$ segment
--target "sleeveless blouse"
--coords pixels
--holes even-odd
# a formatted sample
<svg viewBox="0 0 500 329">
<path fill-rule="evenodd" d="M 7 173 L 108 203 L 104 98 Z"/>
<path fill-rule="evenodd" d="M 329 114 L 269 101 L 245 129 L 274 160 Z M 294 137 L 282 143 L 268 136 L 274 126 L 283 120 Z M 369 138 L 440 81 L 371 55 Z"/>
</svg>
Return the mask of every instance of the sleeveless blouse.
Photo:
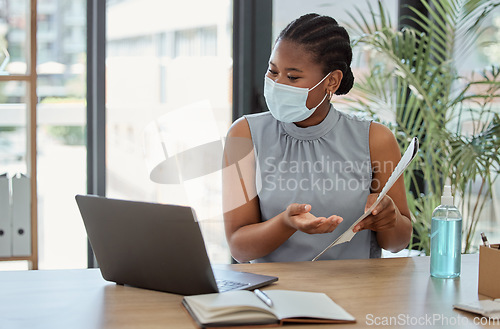
<svg viewBox="0 0 500 329">
<path fill-rule="evenodd" d="M 351 226 L 354 221 L 362 215 L 370 190 L 372 174 L 369 145 L 369 130 L 371 122 L 338 111 L 331 105 L 329 112 L 324 120 L 317 125 L 304 128 L 299 127 L 292 123 L 284 123 L 277 120 L 269 112 L 247 115 L 245 117 L 249 125 L 256 158 L 256 184 L 260 205 L 261 219 L 265 221 L 281 213 L 292 203 L 303 203 L 312 205 L 311 213 L 318 217 L 341 216 L 344 220 L 332 233 L 320 234 L 309 234 L 297 231 L 277 249 L 264 257 L 254 260 L 254 262 L 270 262 L 309 261 L 313 258 Z M 375 232 L 366 229 L 357 233 L 351 241 L 331 248 L 319 260 L 334 259 L 374 258 L 381 256 L 381 249 L 377 244 Z"/>
</svg>

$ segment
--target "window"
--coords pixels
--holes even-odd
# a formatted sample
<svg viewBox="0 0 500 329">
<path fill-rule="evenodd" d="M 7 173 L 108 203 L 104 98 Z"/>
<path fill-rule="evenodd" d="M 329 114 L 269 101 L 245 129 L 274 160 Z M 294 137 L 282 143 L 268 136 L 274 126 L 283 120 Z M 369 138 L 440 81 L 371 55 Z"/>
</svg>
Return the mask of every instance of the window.
<svg viewBox="0 0 500 329">
<path fill-rule="evenodd" d="M 106 116 L 106 196 L 111 197 L 136 200 L 189 205 L 196 210 L 211 260 L 216 263 L 228 263 L 230 259 L 223 229 L 220 172 L 203 172 L 207 162 L 216 161 L 219 167 L 222 141 L 231 123 L 231 24 L 232 17 L 231 0 L 202 1 L 192 0 L 177 2 L 154 0 L 107 1 Z M 170 182 L 164 175 L 150 177 L 155 168 L 160 162 L 175 158 L 181 162 L 170 168 L 176 179 Z M 200 147 L 200 151 L 190 158 L 182 157 L 195 147 Z M 188 165 L 193 175 L 187 177 L 185 172 Z M 219 144 L 215 153 L 209 145 Z"/>
<path fill-rule="evenodd" d="M 39 265 L 40 269 L 71 268 L 85 268 L 87 264 L 87 238 L 74 196 L 79 193 L 84 194 L 86 190 L 86 157 L 85 134 L 86 121 L 85 112 L 86 107 L 85 100 L 86 93 L 85 70 L 86 38 L 73 38 L 70 43 L 64 36 L 64 31 L 70 30 L 77 31 L 81 35 L 86 32 L 86 21 L 85 0 L 57 1 L 39 0 L 38 13 L 43 12 L 48 21 L 47 30 L 43 32 L 39 30 L 37 71 L 38 75 L 37 138 L 39 214 L 39 244 L 40 248 Z"/>
<path fill-rule="evenodd" d="M 85 83 L 86 23 L 85 0 L 58 1 L 44 0 L 1 0 L 0 5 L 0 50 L 7 49 L 7 56 L 0 57 L 0 63 L 8 57 L 0 79 L 0 143 L 2 148 L 0 160 L 0 174 L 6 172 L 10 177 L 20 172 L 32 178 L 32 201 L 37 207 L 31 216 L 38 227 L 37 243 L 38 251 L 36 260 L 40 269 L 69 268 L 85 268 L 87 264 L 86 235 L 73 195 L 86 192 L 86 152 L 84 134 L 86 122 L 85 117 Z M 31 4 L 36 4 L 38 22 L 37 39 L 30 29 L 31 25 L 30 18 Z M 71 47 L 66 46 L 63 32 L 70 28 L 77 31 L 81 38 L 72 40 Z M 31 62 L 34 57 L 29 48 L 30 40 L 37 40 L 38 56 L 33 68 L 39 76 L 36 82 Z M 26 268 L 25 262 L 1 262 L 0 268 Z M 38 99 L 33 98 L 35 84 Z M 72 21 L 65 19 L 71 13 Z"/>
<path fill-rule="evenodd" d="M 33 88 L 35 81 L 33 71 L 28 68 L 33 58 L 29 56 L 30 45 L 33 40 L 31 25 L 28 19 L 30 11 L 30 1 L 22 1 L 2 0 L 0 4 L 0 155 L 0 175 L 4 175 L 4 187 L 10 185 L 9 181 L 15 176 L 22 175 L 31 177 L 36 159 L 34 159 L 28 148 L 34 132 L 32 116 L 34 109 L 33 102 Z M 0 259 L 5 260 L 17 259 L 22 262 L 0 262 L 0 268 L 9 268 L 19 266 L 26 267 L 25 260 L 29 261 L 33 268 L 37 267 L 36 247 L 23 251 L 23 255 L 18 254 L 10 248 L 2 248 L 2 255 Z M 6 196 L 2 203 L 10 208 L 9 203 L 19 202 L 10 197 L 13 188 L 9 187 L 1 192 Z M 33 197 L 33 190 L 37 183 L 29 179 L 29 189 L 23 199 Z M 27 212 L 31 218 L 31 225 L 36 222 L 28 210 Z M 12 238 L 16 235 L 11 227 L 10 233 Z M 4 219 L 6 209 L 2 206 L 2 214 Z M 33 235 L 28 237 L 30 242 Z"/>
</svg>

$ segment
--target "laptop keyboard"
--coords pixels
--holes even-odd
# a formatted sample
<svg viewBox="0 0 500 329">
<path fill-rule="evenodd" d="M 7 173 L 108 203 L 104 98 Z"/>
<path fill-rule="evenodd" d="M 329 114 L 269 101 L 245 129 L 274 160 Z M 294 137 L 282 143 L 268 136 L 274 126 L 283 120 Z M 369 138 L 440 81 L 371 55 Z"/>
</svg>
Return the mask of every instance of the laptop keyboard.
<svg viewBox="0 0 500 329">
<path fill-rule="evenodd" d="M 220 293 L 221 292 L 228 291 L 241 288 L 242 287 L 250 285 L 248 283 L 236 282 L 237 281 L 223 280 L 217 279 L 216 282 Z"/>
</svg>

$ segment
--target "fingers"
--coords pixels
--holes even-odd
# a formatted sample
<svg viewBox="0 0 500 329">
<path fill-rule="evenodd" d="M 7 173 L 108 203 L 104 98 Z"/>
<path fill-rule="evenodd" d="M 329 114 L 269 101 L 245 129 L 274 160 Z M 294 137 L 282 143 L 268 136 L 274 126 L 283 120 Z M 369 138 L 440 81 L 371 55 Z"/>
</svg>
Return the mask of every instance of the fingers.
<svg viewBox="0 0 500 329">
<path fill-rule="evenodd" d="M 329 233 L 336 229 L 336 228 L 343 220 L 342 216 L 333 215 L 327 218 L 325 217 L 317 217 L 310 213 L 311 205 L 307 204 L 301 204 L 296 203 L 290 204 L 287 208 L 287 221 L 291 227 L 306 233 L 310 234 Z"/>
<path fill-rule="evenodd" d="M 334 215 L 329 217 L 327 222 L 329 222 L 330 223 L 328 227 L 326 228 L 325 233 L 329 233 L 334 231 L 341 222 L 342 224 L 343 218 L 339 216 Z"/>
<path fill-rule="evenodd" d="M 365 229 L 369 229 L 375 231 L 380 231 L 387 230 L 393 228 L 396 224 L 398 211 L 392 200 L 389 196 L 385 196 L 377 206 L 373 209 L 372 213 L 363 220 L 357 225 L 353 228 L 353 232 L 358 232 Z M 367 200 L 367 205 L 371 201 Z"/>
<path fill-rule="evenodd" d="M 393 219 L 385 217 L 381 219 L 378 217 L 374 216 L 370 216 L 366 218 L 353 228 L 353 232 L 356 233 L 363 230 L 368 229 L 372 230 L 373 231 L 381 231 L 390 229 L 394 227 L 396 221 L 396 217 Z"/>
<path fill-rule="evenodd" d="M 292 228 L 298 230 L 302 230 L 300 226 L 304 225 L 303 221 L 299 220 L 299 217 L 309 218 L 307 217 L 317 218 L 312 215 L 308 212 L 311 210 L 311 206 L 307 204 L 302 204 L 294 203 L 289 205 L 284 213 L 285 215 L 285 220 L 287 224 Z"/>
<path fill-rule="evenodd" d="M 335 230 L 336 228 L 343 220 L 341 217 L 334 215 L 327 218 L 325 217 L 316 217 L 310 213 L 294 216 L 294 222 L 297 229 L 305 233 L 312 234 L 316 234 L 329 233 Z"/>
<path fill-rule="evenodd" d="M 303 231 L 307 233 L 314 234 L 330 233 L 334 231 L 337 227 L 344 219 L 339 216 L 333 215 L 327 218 L 323 217 L 317 218 L 317 220 L 309 223 L 308 227 L 304 227 Z"/>
<path fill-rule="evenodd" d="M 301 204 L 295 203 L 289 205 L 287 211 L 288 209 L 288 215 L 291 216 L 297 215 L 309 212 L 311 209 L 311 205 L 307 204 Z"/>
<path fill-rule="evenodd" d="M 382 211 L 383 209 L 387 207 L 393 202 L 391 198 L 387 195 L 386 194 L 374 209 L 370 212 L 374 215 L 376 215 Z M 380 194 L 378 193 L 373 193 L 368 196 L 367 201 L 365 205 L 365 212 L 375 203 L 378 198 Z"/>
<path fill-rule="evenodd" d="M 365 206 L 365 212 L 374 204 L 379 195 L 378 193 L 371 193 L 368 197 Z"/>
<path fill-rule="evenodd" d="M 384 196 L 377 206 L 373 209 L 371 213 L 372 215 L 376 215 L 380 213 L 385 209 L 393 205 L 393 201 L 392 200 L 388 195 Z M 378 198 L 378 195 L 377 196 Z"/>
</svg>

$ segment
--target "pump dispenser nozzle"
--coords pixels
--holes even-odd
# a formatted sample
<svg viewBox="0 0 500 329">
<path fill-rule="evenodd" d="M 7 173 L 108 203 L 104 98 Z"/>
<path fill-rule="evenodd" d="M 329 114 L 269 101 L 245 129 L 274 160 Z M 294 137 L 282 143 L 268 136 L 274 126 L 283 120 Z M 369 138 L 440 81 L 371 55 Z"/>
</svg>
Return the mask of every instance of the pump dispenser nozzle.
<svg viewBox="0 0 500 329">
<path fill-rule="evenodd" d="M 451 186 L 447 185 L 445 185 L 443 190 L 443 194 L 441 198 L 441 205 L 444 205 L 453 206 L 453 197 L 451 191 Z"/>
</svg>

